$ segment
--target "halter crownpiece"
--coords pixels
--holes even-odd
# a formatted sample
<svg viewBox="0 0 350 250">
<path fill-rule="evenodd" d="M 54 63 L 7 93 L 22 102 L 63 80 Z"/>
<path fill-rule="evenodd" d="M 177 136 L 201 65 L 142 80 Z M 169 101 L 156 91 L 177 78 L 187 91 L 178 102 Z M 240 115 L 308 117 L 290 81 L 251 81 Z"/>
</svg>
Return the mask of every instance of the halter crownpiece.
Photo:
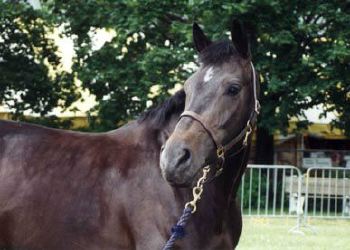
<svg viewBox="0 0 350 250">
<path fill-rule="evenodd" d="M 198 122 L 203 128 L 207 133 L 212 140 L 216 148 L 216 153 L 218 158 L 224 160 L 225 154 L 226 152 L 241 140 L 243 139 L 242 144 L 243 147 L 247 146 L 249 137 L 253 130 L 253 127 L 255 124 L 257 116 L 260 110 L 260 105 L 257 96 L 257 89 L 256 72 L 254 66 L 252 62 L 250 62 L 251 67 L 252 71 L 253 85 L 254 105 L 254 109 L 251 113 L 246 125 L 241 132 L 228 143 L 224 145 L 220 142 L 216 136 L 213 129 L 205 124 L 203 117 L 199 114 L 192 111 L 186 110 L 180 115 L 180 119 L 183 117 L 189 117 Z"/>
</svg>

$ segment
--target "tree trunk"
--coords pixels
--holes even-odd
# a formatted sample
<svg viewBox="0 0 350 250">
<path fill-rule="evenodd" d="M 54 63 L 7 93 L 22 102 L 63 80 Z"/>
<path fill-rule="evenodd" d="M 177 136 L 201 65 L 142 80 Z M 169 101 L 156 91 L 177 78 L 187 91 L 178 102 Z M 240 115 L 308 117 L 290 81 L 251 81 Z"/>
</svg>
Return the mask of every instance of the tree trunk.
<svg viewBox="0 0 350 250">
<path fill-rule="evenodd" d="M 269 133 L 270 132 L 266 129 L 261 127 L 257 127 L 256 133 L 257 133 L 256 147 L 255 160 L 255 164 L 273 164 L 274 162 L 274 144 L 273 135 Z"/>
</svg>

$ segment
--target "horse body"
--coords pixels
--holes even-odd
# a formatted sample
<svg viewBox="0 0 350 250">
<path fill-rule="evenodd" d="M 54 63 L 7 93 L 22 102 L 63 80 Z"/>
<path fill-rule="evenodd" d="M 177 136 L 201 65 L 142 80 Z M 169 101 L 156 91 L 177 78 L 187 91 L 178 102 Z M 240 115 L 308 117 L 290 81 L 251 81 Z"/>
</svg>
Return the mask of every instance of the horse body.
<svg viewBox="0 0 350 250">
<path fill-rule="evenodd" d="M 169 230 L 181 213 L 185 202 L 191 199 L 191 189 L 173 188 L 161 177 L 159 166 L 159 155 L 161 143 L 156 140 L 159 134 L 156 130 L 152 131 L 147 123 L 134 122 L 113 132 L 98 134 L 77 133 L 51 129 L 20 123 L 0 121 L 0 246 L 17 249 L 161 249 L 169 235 Z M 241 225 L 240 213 L 234 205 L 228 214 L 223 206 L 227 194 L 214 182 L 207 186 L 203 200 L 189 225 L 187 237 L 180 242 L 182 249 L 230 249 L 238 241 Z"/>
<path fill-rule="evenodd" d="M 111 132 L 98 134 L 62 131 L 21 123 L 0 121 L 0 248 L 13 249 L 88 249 L 147 250 L 162 249 L 170 234 L 170 230 L 182 213 L 185 203 L 192 200 L 192 187 L 198 179 L 204 166 L 212 164 L 211 179 L 215 174 L 215 166 L 223 164 L 222 174 L 206 183 L 196 211 L 189 220 L 186 229 L 186 237 L 176 242 L 175 248 L 187 250 L 217 250 L 233 249 L 238 243 L 242 228 L 241 213 L 234 201 L 241 177 L 247 164 L 251 134 L 259 107 L 257 98 L 258 92 L 256 73 L 250 58 L 249 47 L 245 33 L 237 22 L 233 22 L 231 33 L 232 41 L 211 42 L 196 23 L 193 28 L 194 40 L 201 64 L 199 68 L 184 84 L 184 88 L 159 106 L 146 112 L 141 118 Z"/>
</svg>

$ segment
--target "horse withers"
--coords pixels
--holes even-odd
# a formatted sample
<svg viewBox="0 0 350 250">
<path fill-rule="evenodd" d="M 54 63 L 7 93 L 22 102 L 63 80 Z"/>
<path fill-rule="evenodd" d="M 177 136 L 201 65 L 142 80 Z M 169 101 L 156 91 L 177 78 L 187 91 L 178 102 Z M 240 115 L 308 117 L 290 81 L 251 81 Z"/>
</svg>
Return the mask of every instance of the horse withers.
<svg viewBox="0 0 350 250">
<path fill-rule="evenodd" d="M 176 242 L 175 249 L 232 249 L 237 245 L 242 229 L 241 214 L 234 201 L 240 178 L 246 166 L 250 141 L 249 130 L 254 124 L 255 118 L 252 114 L 256 107 L 255 73 L 251 63 L 246 36 L 239 23 L 234 22 L 231 31 L 232 41 L 211 42 L 197 24 L 193 26 L 194 44 L 199 53 L 200 67 L 186 82 L 184 88 L 159 106 L 147 111 L 138 119 L 116 130 L 105 133 L 83 133 L 58 130 L 17 122 L 0 121 L 0 248 L 5 249 L 132 249 L 149 250 L 162 249 L 170 234 L 170 230 L 182 212 L 185 203 L 192 199 L 192 186 L 200 175 L 201 169 L 209 163 L 215 164 L 219 161 L 216 152 L 224 149 L 223 174 L 205 184 L 203 194 L 196 211 L 188 223 L 185 237 Z"/>
</svg>

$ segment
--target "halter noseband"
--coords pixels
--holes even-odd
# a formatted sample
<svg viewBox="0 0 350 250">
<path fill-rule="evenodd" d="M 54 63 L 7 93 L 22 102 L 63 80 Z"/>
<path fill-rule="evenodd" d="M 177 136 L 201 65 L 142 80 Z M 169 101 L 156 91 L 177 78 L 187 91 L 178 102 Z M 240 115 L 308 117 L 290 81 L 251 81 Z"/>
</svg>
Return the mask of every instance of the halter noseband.
<svg viewBox="0 0 350 250">
<path fill-rule="evenodd" d="M 256 72 L 254 66 L 252 62 L 250 64 L 252 69 L 253 77 L 252 75 L 253 80 L 254 102 L 254 109 L 251 113 L 246 125 L 240 133 L 230 141 L 224 145 L 220 142 L 216 136 L 216 134 L 212 128 L 204 123 L 204 120 L 202 116 L 194 112 L 189 110 L 185 111 L 180 115 L 180 119 L 183 117 L 189 117 L 196 121 L 200 124 L 210 137 L 214 143 L 216 149 L 217 157 L 223 160 L 227 151 L 231 148 L 241 140 L 243 139 L 242 144 L 243 147 L 247 146 L 249 136 L 252 132 L 258 115 L 259 114 L 260 106 L 259 102 L 257 98 L 257 91 Z"/>
</svg>

